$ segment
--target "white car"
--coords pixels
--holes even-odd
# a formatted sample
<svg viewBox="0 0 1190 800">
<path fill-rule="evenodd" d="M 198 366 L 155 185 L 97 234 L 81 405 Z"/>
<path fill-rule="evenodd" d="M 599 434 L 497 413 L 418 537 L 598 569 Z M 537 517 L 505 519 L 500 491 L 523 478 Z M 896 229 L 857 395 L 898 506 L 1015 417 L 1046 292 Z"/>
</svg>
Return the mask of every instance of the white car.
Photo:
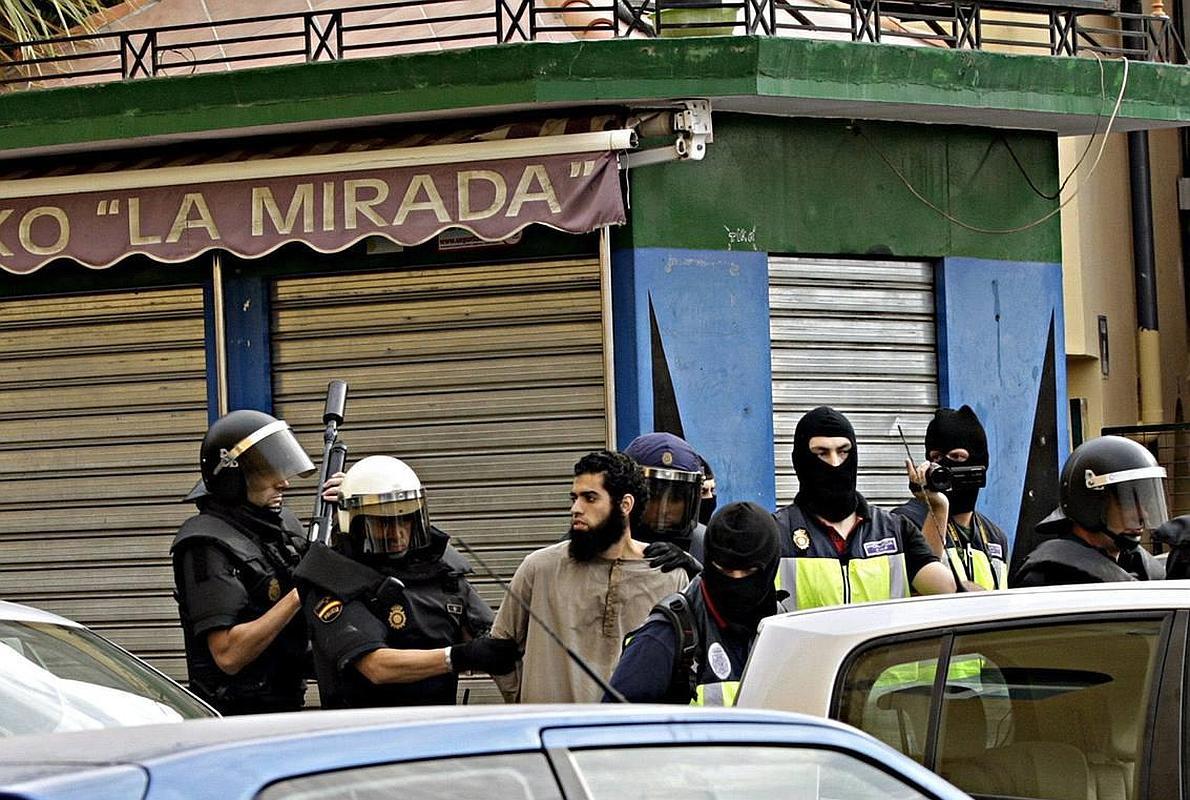
<svg viewBox="0 0 1190 800">
<path fill-rule="evenodd" d="M 219 716 L 212 708 L 157 670 L 80 624 L 31 607 L 0 601 L 0 737 L 148 724 Z"/>
<path fill-rule="evenodd" d="M 737 703 L 744 707 L 797 711 L 836 719 L 867 731 L 978 798 L 1045 798 L 1049 800 L 1190 800 L 1187 664 L 1190 580 L 982 592 L 826 608 L 775 616 L 764 621 L 743 676 Z"/>
</svg>

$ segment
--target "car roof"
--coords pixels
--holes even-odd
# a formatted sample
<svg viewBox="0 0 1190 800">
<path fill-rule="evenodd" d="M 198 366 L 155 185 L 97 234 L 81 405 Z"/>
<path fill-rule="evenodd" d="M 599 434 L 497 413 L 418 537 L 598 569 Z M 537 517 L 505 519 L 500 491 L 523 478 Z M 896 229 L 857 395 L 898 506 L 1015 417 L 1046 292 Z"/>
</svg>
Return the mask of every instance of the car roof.
<svg viewBox="0 0 1190 800">
<path fill-rule="evenodd" d="M 859 640 L 896 633 L 944 626 L 1053 615 L 1076 615 L 1086 613 L 1167 609 L 1190 607 L 1190 580 L 1074 585 L 938 595 L 878 602 L 833 606 L 788 613 L 768 618 L 761 624 L 770 637 L 778 631 L 784 631 L 854 637 Z"/>
<path fill-rule="evenodd" d="M 312 711 L 185 721 L 163 724 L 17 737 L 0 739 L 0 767 L 13 764 L 150 763 L 193 751 L 230 750 L 253 744 L 348 732 L 408 729 L 413 739 L 419 726 L 462 729 L 477 724 L 500 727 L 507 733 L 515 729 L 536 738 L 544 727 L 671 723 L 675 722 L 796 723 L 811 729 L 849 730 L 845 726 L 820 718 L 776 712 L 704 709 L 678 706 L 625 705 L 487 706 L 440 706 Z"/>
<path fill-rule="evenodd" d="M 941 798 L 968 797 L 934 774 L 862 732 L 829 720 L 783 712 L 663 705 L 588 705 L 542 706 L 441 706 L 304 712 L 183 722 L 142 727 L 0 739 L 0 790 L 38 798 L 220 797 L 224 800 L 250 800 L 262 787 L 299 776 L 406 761 L 548 750 L 716 743 L 791 745 L 845 751 L 892 772 Z"/>
<path fill-rule="evenodd" d="M 53 624 L 79 628 L 85 627 L 76 622 L 52 613 L 34 607 L 7 601 L 0 600 L 0 620 L 7 621 L 41 623 Z"/>
</svg>

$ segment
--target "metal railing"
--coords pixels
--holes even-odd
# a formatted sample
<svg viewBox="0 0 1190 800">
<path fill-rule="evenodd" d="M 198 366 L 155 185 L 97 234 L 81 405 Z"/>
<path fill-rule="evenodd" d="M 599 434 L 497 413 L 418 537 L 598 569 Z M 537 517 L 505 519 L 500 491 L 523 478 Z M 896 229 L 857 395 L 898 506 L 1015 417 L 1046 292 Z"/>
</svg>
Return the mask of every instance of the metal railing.
<svg viewBox="0 0 1190 800">
<path fill-rule="evenodd" d="M 317 62 L 449 48 L 542 40 L 742 34 L 903 43 L 952 49 L 992 49 L 1070 57 L 1086 53 L 1186 64 L 1186 54 L 1168 17 L 1118 12 L 1108 1 L 1068 0 L 1021 2 L 1014 0 L 535 0 L 390 0 L 347 8 L 84 34 L 32 42 L 0 44 L 0 90 L 137 79 L 257 66 Z"/>
<path fill-rule="evenodd" d="M 1167 476 L 1165 483 L 1169 513 L 1171 517 L 1190 513 L 1190 423 L 1174 423 L 1174 424 L 1104 427 L 1101 434 L 1123 436 L 1139 442 L 1152 452 L 1160 465 L 1166 468 Z"/>
</svg>

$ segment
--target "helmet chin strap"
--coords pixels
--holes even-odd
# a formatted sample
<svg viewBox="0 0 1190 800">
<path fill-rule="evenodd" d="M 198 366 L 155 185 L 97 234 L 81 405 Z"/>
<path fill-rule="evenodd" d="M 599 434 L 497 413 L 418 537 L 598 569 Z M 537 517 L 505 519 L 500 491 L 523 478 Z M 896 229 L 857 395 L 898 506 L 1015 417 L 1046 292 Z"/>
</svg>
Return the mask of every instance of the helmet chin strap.
<svg viewBox="0 0 1190 800">
<path fill-rule="evenodd" d="M 1140 544 L 1140 537 L 1127 534 L 1116 533 L 1105 529 L 1104 533 L 1111 538 L 1121 552 L 1130 553 L 1136 550 Z"/>
</svg>

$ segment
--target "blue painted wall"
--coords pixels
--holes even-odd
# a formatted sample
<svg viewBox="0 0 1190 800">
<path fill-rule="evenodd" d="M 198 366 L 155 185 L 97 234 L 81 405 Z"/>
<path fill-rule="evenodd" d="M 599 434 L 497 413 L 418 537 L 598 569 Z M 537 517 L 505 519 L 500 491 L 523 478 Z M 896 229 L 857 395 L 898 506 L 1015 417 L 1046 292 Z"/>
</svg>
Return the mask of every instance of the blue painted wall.
<svg viewBox="0 0 1190 800">
<path fill-rule="evenodd" d="M 1015 537 L 1031 450 L 1039 450 L 1033 439 L 1035 417 L 1051 322 L 1054 328 L 1057 456 L 1059 463 L 1069 451 L 1062 304 L 1061 264 L 946 258 L 938 269 L 939 393 L 941 404 L 955 408 L 965 403 L 975 408 L 988 433 L 990 456 L 989 484 L 982 492 L 977 508 L 1002 527 L 1011 539 Z M 1028 487 L 1035 492 L 1057 491 L 1048 485 Z M 1051 466 L 1055 475 L 1060 463 Z"/>
<path fill-rule="evenodd" d="M 617 428 L 617 445 L 622 448 L 640 433 L 654 431 L 652 355 L 649 304 L 652 299 L 686 439 L 711 463 L 717 477 L 719 504 L 747 499 L 770 509 L 775 506 L 767 259 L 765 253 L 646 248 L 614 251 L 612 269 Z"/>
<path fill-rule="evenodd" d="M 270 317 L 268 279 L 257 274 L 247 274 L 241 270 L 229 270 L 224 273 L 224 297 L 228 368 L 228 396 L 229 410 L 251 409 L 272 413 L 271 354 Z"/>
</svg>

